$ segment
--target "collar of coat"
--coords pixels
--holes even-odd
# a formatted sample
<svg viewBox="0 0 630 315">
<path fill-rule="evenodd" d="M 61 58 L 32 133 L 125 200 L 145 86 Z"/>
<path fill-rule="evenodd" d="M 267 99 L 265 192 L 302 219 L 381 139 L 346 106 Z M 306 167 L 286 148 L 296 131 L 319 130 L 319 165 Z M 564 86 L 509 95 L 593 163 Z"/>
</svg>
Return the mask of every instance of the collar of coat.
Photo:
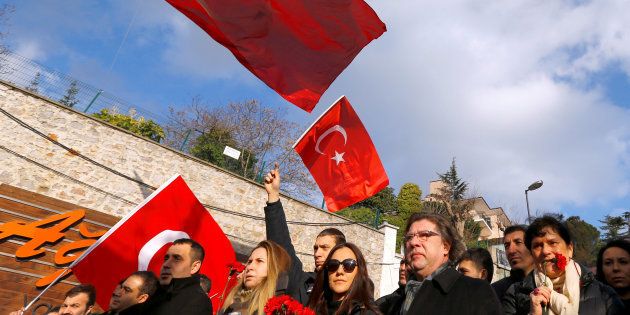
<svg viewBox="0 0 630 315">
<path fill-rule="evenodd" d="M 165 288 L 167 293 L 174 293 L 186 287 L 190 286 L 195 285 L 201 288 L 199 284 L 200 282 L 200 275 L 196 274 L 190 277 L 182 278 L 172 278 L 170 283 Z"/>
<path fill-rule="evenodd" d="M 456 281 L 463 275 L 457 271 L 447 262 L 436 270 L 436 271 L 429 276 L 423 281 L 430 281 L 435 283 L 440 290 L 444 293 L 448 293 L 453 287 Z M 411 279 L 415 280 L 415 275 Z"/>
</svg>

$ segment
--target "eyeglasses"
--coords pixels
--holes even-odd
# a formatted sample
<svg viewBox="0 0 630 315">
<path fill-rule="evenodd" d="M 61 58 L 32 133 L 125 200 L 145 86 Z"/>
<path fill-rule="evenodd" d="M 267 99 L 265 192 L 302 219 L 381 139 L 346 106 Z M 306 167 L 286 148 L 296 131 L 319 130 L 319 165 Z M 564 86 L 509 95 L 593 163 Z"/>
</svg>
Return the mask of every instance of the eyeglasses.
<svg viewBox="0 0 630 315">
<path fill-rule="evenodd" d="M 404 236 L 404 242 L 408 242 L 412 240 L 416 237 L 421 241 L 427 241 L 429 237 L 434 236 L 439 236 L 442 234 L 433 231 L 427 230 L 423 230 L 425 231 L 420 231 L 413 233 L 409 233 Z"/>
<path fill-rule="evenodd" d="M 336 259 L 332 259 L 327 262 L 326 268 L 328 272 L 335 272 L 340 268 L 338 267 L 343 266 L 343 270 L 348 273 L 350 273 L 354 271 L 354 270 L 357 266 L 358 265 L 356 260 L 348 258 L 340 262 L 340 261 Z"/>
</svg>

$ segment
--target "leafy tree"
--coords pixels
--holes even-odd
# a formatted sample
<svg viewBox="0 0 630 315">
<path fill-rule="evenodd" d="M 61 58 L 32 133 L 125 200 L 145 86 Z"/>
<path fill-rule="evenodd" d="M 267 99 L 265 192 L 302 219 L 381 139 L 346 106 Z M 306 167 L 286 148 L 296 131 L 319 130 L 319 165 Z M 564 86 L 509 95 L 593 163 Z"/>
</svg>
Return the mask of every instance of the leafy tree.
<svg viewBox="0 0 630 315">
<path fill-rule="evenodd" d="M 473 205 L 473 200 L 465 197 L 468 189 L 468 183 L 462 180 L 457 173 L 457 168 L 455 162 L 455 158 L 453 158 L 452 163 L 448 171 L 442 174 L 438 173 L 440 180 L 443 184 L 443 186 L 439 188 L 439 193 L 430 195 L 438 202 L 441 202 L 444 206 L 439 209 L 445 209 L 446 216 L 450 218 L 451 223 L 456 227 L 460 235 L 464 238 L 465 221 L 470 218 L 470 211 Z"/>
<path fill-rule="evenodd" d="M 383 214 L 394 214 L 398 211 L 396 195 L 394 194 L 394 190 L 390 187 L 386 187 L 373 196 L 366 199 L 355 204 L 350 207 L 353 208 L 369 208 L 374 210 L 379 209 L 381 210 Z"/>
<path fill-rule="evenodd" d="M 479 239 L 482 229 L 480 225 L 471 218 L 469 218 L 464 221 L 463 238 L 467 248 L 471 248 L 480 247 L 486 248 L 488 246 L 484 246 L 476 240 Z"/>
<path fill-rule="evenodd" d="M 358 222 L 373 226 L 376 218 L 376 211 L 371 208 L 365 207 L 351 208 L 349 207 L 344 209 L 337 212 L 337 214 L 341 215 L 350 219 L 356 222 Z M 376 223 L 377 226 L 382 223 L 382 216 Z"/>
<path fill-rule="evenodd" d="M 316 193 L 317 187 L 308 170 L 292 147 L 295 141 L 305 128 L 285 118 L 286 109 L 269 107 L 256 100 L 251 100 L 240 102 L 234 102 L 218 106 L 204 103 L 200 97 L 194 97 L 189 105 L 181 110 L 170 109 L 170 123 L 166 125 L 167 135 L 166 144 L 175 147 L 183 147 L 184 151 L 190 151 L 195 144 L 202 141 L 194 141 L 195 138 L 218 129 L 229 132 L 234 147 L 242 151 L 242 158 L 238 161 L 241 165 L 239 174 L 255 174 L 255 176 L 245 175 L 249 178 L 255 178 L 259 174 L 263 174 L 271 168 L 274 162 L 279 162 L 283 180 L 282 191 L 314 204 L 319 204 L 321 196 Z M 192 131 L 189 141 L 183 146 L 184 140 L 189 131 Z"/>
<path fill-rule="evenodd" d="M 421 210 L 421 206 L 422 191 L 418 185 L 414 183 L 405 183 L 400 189 L 399 193 L 396 200 L 398 211 L 400 213 L 409 213 L 416 212 Z"/>
<path fill-rule="evenodd" d="M 422 204 L 422 211 L 427 212 L 438 214 L 448 217 L 449 215 L 446 204 L 444 202 L 436 201 L 423 201 Z"/>
<path fill-rule="evenodd" d="M 74 107 L 79 101 L 76 97 L 79 91 L 78 86 L 78 82 L 75 80 L 73 80 L 70 85 L 68 89 L 67 88 L 66 93 L 59 101 L 60 103 L 68 107 Z"/>
<path fill-rule="evenodd" d="M 606 215 L 603 220 L 600 220 L 601 223 L 604 224 L 601 228 L 604 232 L 604 239 L 606 242 L 617 238 L 621 235 L 620 231 L 627 226 L 626 220 L 621 216 L 614 216 Z"/>
<path fill-rule="evenodd" d="M 244 168 L 241 160 L 250 158 L 254 163 L 258 160 L 249 150 L 242 150 L 238 160 L 223 154 L 225 146 L 237 147 L 236 143 L 229 131 L 224 129 L 215 128 L 198 137 L 190 151 L 192 155 L 198 158 L 209 162 L 222 168 L 233 172 L 249 179 L 254 179 L 256 175 L 253 168 Z"/>
<path fill-rule="evenodd" d="M 587 266 L 594 266 L 596 262 L 597 251 L 600 244 L 600 233 L 596 227 L 584 221 L 578 216 L 572 216 L 567 218 L 565 222 L 572 235 L 574 244 L 574 260 Z"/>
<path fill-rule="evenodd" d="M 101 111 L 92 115 L 92 116 L 107 122 L 111 124 L 136 134 L 150 139 L 159 143 L 164 137 L 164 131 L 161 126 L 156 123 L 152 120 L 145 120 L 144 117 L 137 117 L 135 112 L 132 108 L 128 115 L 117 113 L 115 110 L 103 109 Z"/>
<path fill-rule="evenodd" d="M 37 72 L 34 78 L 30 81 L 29 86 L 28 85 L 25 89 L 30 92 L 33 93 L 38 93 L 38 90 L 39 84 L 41 80 L 41 73 L 39 72 Z"/>
<path fill-rule="evenodd" d="M 451 166 L 448 171 L 443 174 L 437 174 L 439 178 L 445 185 L 441 190 L 441 194 L 450 198 L 450 200 L 463 200 L 468 189 L 468 183 L 459 178 L 455 161 L 453 157 Z"/>
<path fill-rule="evenodd" d="M 421 211 L 422 207 L 421 200 L 422 192 L 418 185 L 413 183 L 406 183 L 401 187 L 396 199 L 397 207 L 397 213 L 385 216 L 385 220 L 391 224 L 398 227 L 396 247 L 399 248 L 403 244 L 404 232 L 408 218 L 415 212 Z"/>
</svg>

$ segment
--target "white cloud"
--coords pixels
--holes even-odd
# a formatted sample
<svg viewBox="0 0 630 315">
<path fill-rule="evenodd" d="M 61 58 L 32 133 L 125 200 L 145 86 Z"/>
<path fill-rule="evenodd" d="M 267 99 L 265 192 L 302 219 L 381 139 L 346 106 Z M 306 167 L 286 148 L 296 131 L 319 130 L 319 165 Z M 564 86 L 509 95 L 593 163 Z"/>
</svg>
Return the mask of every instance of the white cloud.
<svg viewBox="0 0 630 315">
<path fill-rule="evenodd" d="M 600 89 L 584 90 L 581 82 L 614 63 L 630 64 L 629 39 L 630 21 L 623 15 L 630 10 L 630 3 L 623 1 L 595 1 L 576 7 L 565 1 L 498 1 L 494 3 L 397 1 L 371 3 L 388 27 L 388 32 L 365 49 L 326 95 L 325 104 L 341 93 L 348 95 L 371 132 L 393 183 L 399 185 L 408 181 L 417 182 L 425 188 L 437 171 L 442 172 L 448 168 L 451 157 L 456 156 L 462 174 L 495 206 L 515 207 L 515 217 L 524 215 L 524 190 L 533 180 L 544 179 L 545 186 L 532 194 L 537 208 L 554 209 L 566 204 L 584 206 L 592 203 L 605 204 L 611 199 L 629 196 L 629 111 L 610 103 Z M 568 80 L 557 81 L 559 75 Z"/>
<path fill-rule="evenodd" d="M 388 32 L 365 48 L 325 95 L 313 114 L 303 114 L 301 119 L 310 122 L 341 94 L 347 95 L 372 135 L 394 187 L 409 181 L 419 183 L 425 190 L 437 172 L 444 172 L 455 155 L 462 175 L 494 206 L 513 208 L 515 217 L 523 217 L 525 209 L 523 191 L 532 182 L 541 178 L 546 184 L 531 194 L 532 209 L 555 209 L 568 204 L 578 207 L 593 204 L 606 205 L 616 198 L 630 198 L 630 111 L 610 102 L 600 86 L 591 84 L 595 73 L 614 67 L 630 74 L 630 2 L 622 0 L 586 1 L 546 0 L 480 1 L 419 1 L 415 0 L 379 1 L 368 1 L 388 27 Z M 119 43 L 121 34 L 112 30 L 113 23 L 126 24 L 133 12 L 138 12 L 128 46 L 161 48 L 149 53 L 162 55 L 162 65 L 176 76 L 206 80 L 226 80 L 257 84 L 257 79 L 241 66 L 228 51 L 164 1 L 116 1 L 112 12 L 100 18 L 84 12 L 97 12 L 90 1 L 66 10 L 52 9 L 58 2 L 46 1 L 44 5 L 34 1 L 28 8 L 36 11 L 30 23 L 40 35 L 54 22 L 61 33 L 43 38 L 32 54 L 41 46 L 73 55 L 59 38 L 71 31 Z M 26 29 L 19 38 L 28 38 Z M 76 20 L 61 17 L 78 16 Z"/>
<path fill-rule="evenodd" d="M 24 39 L 26 40 L 21 40 L 16 43 L 15 53 L 29 59 L 36 60 L 44 60 L 46 57 L 46 53 L 44 49 L 38 41 L 30 39 Z"/>
</svg>

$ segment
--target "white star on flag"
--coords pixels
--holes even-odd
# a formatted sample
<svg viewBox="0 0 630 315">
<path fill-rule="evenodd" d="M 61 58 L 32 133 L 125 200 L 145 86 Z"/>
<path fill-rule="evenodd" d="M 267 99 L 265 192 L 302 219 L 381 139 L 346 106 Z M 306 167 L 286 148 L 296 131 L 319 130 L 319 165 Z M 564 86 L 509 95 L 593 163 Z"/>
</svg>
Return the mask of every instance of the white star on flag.
<svg viewBox="0 0 630 315">
<path fill-rule="evenodd" d="M 344 158 L 343 160 L 343 154 L 344 156 L 345 152 L 339 153 L 336 151 L 335 152 L 335 156 L 331 158 L 331 159 L 336 161 L 336 165 L 339 165 L 340 162 L 345 162 Z"/>
</svg>

